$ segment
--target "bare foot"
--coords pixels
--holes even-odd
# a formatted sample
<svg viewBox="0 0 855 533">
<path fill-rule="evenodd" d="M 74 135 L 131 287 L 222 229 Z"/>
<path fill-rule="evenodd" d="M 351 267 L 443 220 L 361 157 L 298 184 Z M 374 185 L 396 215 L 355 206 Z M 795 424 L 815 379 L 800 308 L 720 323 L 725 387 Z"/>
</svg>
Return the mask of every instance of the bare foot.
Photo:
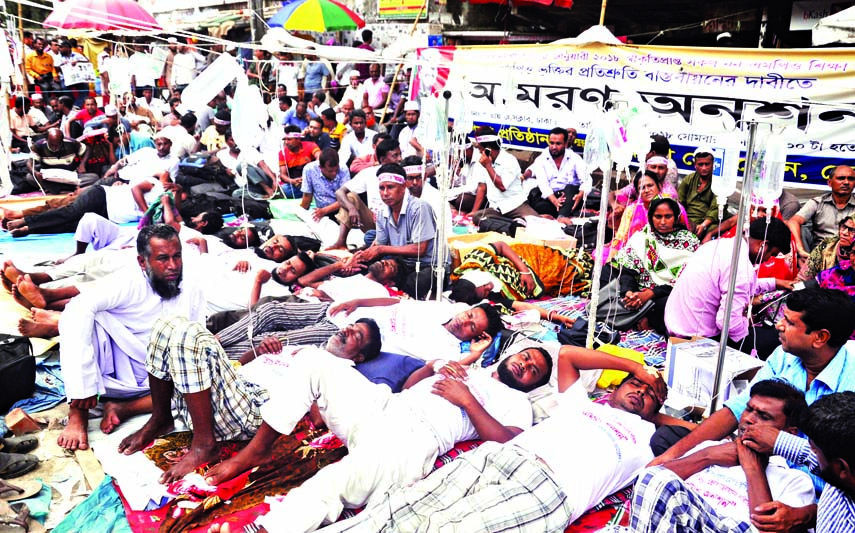
<svg viewBox="0 0 855 533">
<path fill-rule="evenodd" d="M 69 417 L 68 424 L 56 441 L 61 448 L 72 451 L 89 449 L 87 427 L 89 414 L 88 409 L 69 407 Z"/>
<path fill-rule="evenodd" d="M 122 440 L 118 447 L 118 451 L 126 455 L 130 455 L 147 447 L 154 439 L 171 431 L 174 429 L 174 420 L 161 421 L 157 420 L 152 416 L 141 429 Z"/>
<path fill-rule="evenodd" d="M 21 334 L 26 337 L 51 338 L 59 335 L 58 326 L 50 323 L 24 318 L 20 318 L 18 324 L 18 329 Z"/>
<path fill-rule="evenodd" d="M 335 243 L 329 247 L 325 248 L 325 250 L 337 250 L 341 249 L 342 250 L 346 250 L 348 249 L 346 244 L 338 243 L 339 242 Z"/>
<path fill-rule="evenodd" d="M 29 230 L 27 226 L 23 226 L 16 229 L 12 229 L 10 232 L 13 238 L 20 238 L 29 235 Z"/>
<path fill-rule="evenodd" d="M 104 412 L 102 421 L 100 425 L 101 430 L 106 434 L 110 433 L 124 421 L 134 416 L 152 412 L 152 402 L 150 394 L 142 397 L 129 400 L 116 402 L 107 400 L 104 404 Z"/>
<path fill-rule="evenodd" d="M 11 230 L 17 229 L 25 226 L 25 222 L 24 219 L 18 219 L 16 220 L 11 220 L 7 223 L 7 227 L 10 231 Z"/>
<path fill-rule="evenodd" d="M 256 457 L 250 453 L 246 453 L 247 448 L 245 448 L 236 455 L 216 465 L 207 471 L 205 478 L 206 482 L 212 485 L 217 485 L 232 479 L 246 471 L 258 466 L 265 459 L 262 457 Z"/>
<path fill-rule="evenodd" d="M 33 304 L 23 296 L 17 286 L 13 284 L 11 292 L 14 300 L 22 306 L 27 309 L 31 309 Z"/>
<path fill-rule="evenodd" d="M 58 322 L 61 315 L 61 313 L 57 311 L 53 311 L 45 309 L 34 308 L 29 311 L 33 320 L 58 326 Z"/>
<path fill-rule="evenodd" d="M 32 280 L 28 274 L 25 274 L 18 279 L 17 286 L 21 294 L 31 303 L 33 307 L 43 309 L 46 307 L 47 303 L 40 289 Z"/>
<path fill-rule="evenodd" d="M 215 442 L 207 445 L 192 445 L 186 454 L 173 466 L 162 475 L 159 481 L 163 484 L 168 484 L 181 479 L 186 475 L 194 471 L 201 466 L 219 460 L 219 445 Z"/>
<path fill-rule="evenodd" d="M 3 276 L 9 281 L 14 284 L 24 273 L 15 266 L 11 260 L 4 261 L 3 270 Z"/>
</svg>

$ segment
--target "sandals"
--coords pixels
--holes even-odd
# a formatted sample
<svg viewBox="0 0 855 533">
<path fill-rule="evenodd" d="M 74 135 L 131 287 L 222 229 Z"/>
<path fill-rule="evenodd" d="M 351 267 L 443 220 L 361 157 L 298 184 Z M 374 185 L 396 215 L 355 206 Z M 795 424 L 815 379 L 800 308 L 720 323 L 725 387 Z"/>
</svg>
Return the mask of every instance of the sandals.
<svg viewBox="0 0 855 533">
<path fill-rule="evenodd" d="M 15 501 L 29 498 L 39 493 L 42 488 L 42 484 L 38 481 L 22 481 L 15 485 L 0 480 L 0 500 L 9 501 Z"/>
<path fill-rule="evenodd" d="M 29 520 L 30 510 L 26 504 L 21 504 L 17 511 L 9 505 L 9 511 L 0 516 L 0 533 L 29 533 Z"/>
<path fill-rule="evenodd" d="M 39 439 L 32 435 L 23 435 L 21 436 L 0 439 L 0 451 L 8 453 L 14 453 L 21 454 L 26 453 L 36 448 L 39 444 Z"/>
<path fill-rule="evenodd" d="M 28 454 L 21 454 L 0 452 L 0 479 L 9 479 L 17 477 L 30 472 L 38 466 L 39 460 L 36 456 Z"/>
</svg>

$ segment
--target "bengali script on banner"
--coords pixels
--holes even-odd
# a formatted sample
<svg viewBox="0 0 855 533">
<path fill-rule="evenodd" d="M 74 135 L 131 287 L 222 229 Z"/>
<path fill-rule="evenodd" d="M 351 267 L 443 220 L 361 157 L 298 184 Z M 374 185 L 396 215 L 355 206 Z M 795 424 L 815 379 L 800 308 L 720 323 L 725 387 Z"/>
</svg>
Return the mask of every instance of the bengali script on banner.
<svg viewBox="0 0 855 533">
<path fill-rule="evenodd" d="M 744 126 L 749 120 L 774 121 L 777 128 L 785 128 L 790 145 L 786 178 L 788 182 L 824 185 L 835 165 L 855 163 L 855 50 L 841 49 L 807 50 L 713 49 L 591 44 L 582 46 L 566 45 L 531 45 L 485 47 L 431 48 L 419 50 L 420 66 L 415 90 L 421 95 L 452 91 L 451 114 L 470 113 L 475 123 L 496 126 L 506 146 L 522 149 L 545 148 L 549 130 L 555 127 L 575 127 L 583 140 L 604 101 L 623 99 L 632 90 L 649 104 L 658 117 L 651 131 L 668 136 L 676 163 L 685 170 L 692 167 L 692 153 L 697 146 L 721 146 L 724 135 L 739 135 L 745 144 Z"/>
</svg>

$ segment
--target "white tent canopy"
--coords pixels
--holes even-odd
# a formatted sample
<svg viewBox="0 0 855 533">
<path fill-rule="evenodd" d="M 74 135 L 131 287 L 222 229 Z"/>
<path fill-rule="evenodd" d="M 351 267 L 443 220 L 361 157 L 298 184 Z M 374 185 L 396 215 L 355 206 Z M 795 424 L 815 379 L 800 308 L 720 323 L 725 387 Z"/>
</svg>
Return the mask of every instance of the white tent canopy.
<svg viewBox="0 0 855 533">
<path fill-rule="evenodd" d="M 822 19 L 814 26 L 812 33 L 812 45 L 819 46 L 834 43 L 855 43 L 855 7 L 851 7 Z"/>
</svg>

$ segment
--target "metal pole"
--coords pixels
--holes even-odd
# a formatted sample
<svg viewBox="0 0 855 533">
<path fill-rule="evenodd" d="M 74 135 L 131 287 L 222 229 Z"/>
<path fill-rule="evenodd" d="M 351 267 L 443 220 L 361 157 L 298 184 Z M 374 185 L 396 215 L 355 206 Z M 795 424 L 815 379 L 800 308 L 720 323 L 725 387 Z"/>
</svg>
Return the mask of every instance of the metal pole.
<svg viewBox="0 0 855 533">
<path fill-rule="evenodd" d="M 729 281 L 724 316 L 720 338 L 720 346 L 711 397 L 710 408 L 710 415 L 720 407 L 721 399 L 722 376 L 727 349 L 727 341 L 729 336 L 730 322 L 733 303 L 733 296 L 738 275 L 739 258 L 743 240 L 743 229 L 747 211 L 750 204 L 753 185 L 753 175 L 751 175 L 751 168 L 753 164 L 755 143 L 758 123 L 752 120 L 748 126 L 749 133 L 742 190 L 736 225 L 737 232 L 733 248 L 731 263 L 731 273 Z"/>
<path fill-rule="evenodd" d="M 598 252 L 604 249 L 605 234 L 608 217 L 608 200 L 612 177 L 612 161 L 610 157 L 605 168 L 601 169 L 603 173 L 603 180 L 601 190 L 601 199 L 596 241 L 596 245 L 594 249 L 594 270 L 592 276 L 592 283 L 589 297 L 588 330 L 586 340 L 586 348 L 593 349 L 593 343 L 596 325 L 596 312 L 599 302 L 600 279 L 603 265 L 605 261 L 603 254 Z"/>
<path fill-rule="evenodd" d="M 602 0 L 600 17 L 599 20 L 599 25 L 603 25 L 607 6 L 608 0 Z"/>
<path fill-rule="evenodd" d="M 449 171 L 448 172 L 450 145 L 447 129 L 450 99 L 452 94 L 449 90 L 445 90 L 442 95 L 444 99 L 443 114 L 439 119 L 442 133 L 441 146 L 435 153 L 436 158 L 434 162 L 437 173 L 436 177 L 441 199 L 439 211 L 435 213 L 437 221 L 437 234 L 439 238 L 435 239 L 436 251 L 436 300 L 441 301 L 443 297 L 443 288 L 446 271 L 446 258 L 448 254 L 448 241 L 445 211 L 444 207 L 448 205 L 447 199 Z M 425 158 L 425 165 L 428 163 Z"/>
<path fill-rule="evenodd" d="M 250 19 L 251 39 L 253 43 L 259 43 L 266 31 L 263 16 L 264 16 L 262 0 L 248 0 L 249 8 L 252 14 Z"/>
</svg>

